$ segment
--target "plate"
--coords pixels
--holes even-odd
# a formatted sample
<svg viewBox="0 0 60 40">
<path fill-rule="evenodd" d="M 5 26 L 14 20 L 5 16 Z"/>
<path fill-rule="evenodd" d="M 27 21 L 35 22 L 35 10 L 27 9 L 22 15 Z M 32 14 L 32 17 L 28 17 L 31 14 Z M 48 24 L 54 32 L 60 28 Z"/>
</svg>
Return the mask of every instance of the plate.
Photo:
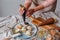
<svg viewBox="0 0 60 40">
<path fill-rule="evenodd" d="M 36 35 L 37 33 L 37 27 L 33 24 L 30 22 L 29 21 L 29 25 L 33 28 L 32 32 L 34 33 L 30 36 L 29 36 L 23 33 L 19 36 L 18 35 L 19 38 L 28 39 Z M 17 23 L 17 25 L 18 25 L 18 24 Z M 15 26 L 16 26 L 16 25 L 15 24 Z"/>
</svg>

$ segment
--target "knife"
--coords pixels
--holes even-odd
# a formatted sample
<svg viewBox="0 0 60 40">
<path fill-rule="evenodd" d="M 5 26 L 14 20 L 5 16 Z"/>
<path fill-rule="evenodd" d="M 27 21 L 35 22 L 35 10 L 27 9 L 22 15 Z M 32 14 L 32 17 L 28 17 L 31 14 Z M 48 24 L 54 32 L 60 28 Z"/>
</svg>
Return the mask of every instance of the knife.
<svg viewBox="0 0 60 40">
<path fill-rule="evenodd" d="M 27 24 L 29 23 L 26 23 L 25 18 L 26 20 L 26 11 L 25 7 L 21 4 L 20 3 L 20 7 L 25 9 L 24 10 L 22 17 L 23 17 L 24 24 Z"/>
<path fill-rule="evenodd" d="M 23 18 L 24 24 L 26 24 L 25 20 L 26 18 L 26 10 L 24 10 L 24 12 L 22 16 Z"/>
</svg>

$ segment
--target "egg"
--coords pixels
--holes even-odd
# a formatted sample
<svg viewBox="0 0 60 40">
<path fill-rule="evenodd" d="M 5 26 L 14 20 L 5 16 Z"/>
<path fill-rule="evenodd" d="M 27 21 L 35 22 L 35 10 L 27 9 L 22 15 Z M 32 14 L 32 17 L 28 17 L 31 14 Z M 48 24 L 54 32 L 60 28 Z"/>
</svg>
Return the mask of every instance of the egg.
<svg viewBox="0 0 60 40">
<path fill-rule="evenodd" d="M 28 26 L 27 29 L 31 31 L 33 30 L 31 26 Z"/>
<path fill-rule="evenodd" d="M 30 31 L 26 31 L 26 35 L 31 36 L 32 34 L 32 32 Z"/>
</svg>

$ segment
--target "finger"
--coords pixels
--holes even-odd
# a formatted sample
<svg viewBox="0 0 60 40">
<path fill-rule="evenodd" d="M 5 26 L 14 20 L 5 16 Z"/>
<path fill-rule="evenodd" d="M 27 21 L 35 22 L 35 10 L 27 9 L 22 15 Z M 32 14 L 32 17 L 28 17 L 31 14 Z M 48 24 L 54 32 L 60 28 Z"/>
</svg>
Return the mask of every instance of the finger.
<svg viewBox="0 0 60 40">
<path fill-rule="evenodd" d="M 23 13 L 24 10 L 20 9 L 19 12 L 22 13 Z"/>
<path fill-rule="evenodd" d="M 28 18 L 29 17 L 32 15 L 29 11 L 27 14 Z"/>
<path fill-rule="evenodd" d="M 24 8 L 19 7 L 19 11 L 22 11 L 23 13 L 24 9 Z"/>
<path fill-rule="evenodd" d="M 29 17 L 32 15 L 29 15 L 31 14 L 27 15 Z"/>
<path fill-rule="evenodd" d="M 19 11 L 20 15 L 23 15 L 24 12 L 25 11 L 20 9 Z"/>
<path fill-rule="evenodd" d="M 28 12 L 27 11 L 26 16 L 30 16 L 30 13 Z"/>
</svg>

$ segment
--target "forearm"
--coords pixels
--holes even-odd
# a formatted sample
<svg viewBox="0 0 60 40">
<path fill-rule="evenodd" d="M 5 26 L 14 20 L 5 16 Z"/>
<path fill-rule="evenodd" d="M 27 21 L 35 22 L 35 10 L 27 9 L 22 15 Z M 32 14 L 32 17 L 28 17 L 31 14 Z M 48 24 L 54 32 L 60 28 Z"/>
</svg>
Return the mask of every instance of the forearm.
<svg viewBox="0 0 60 40">
<path fill-rule="evenodd" d="M 34 8 L 33 8 L 35 12 L 40 10 L 44 9 L 44 6 L 42 5 L 40 5 L 38 6 Z"/>
<path fill-rule="evenodd" d="M 33 9 L 36 11 L 41 10 L 49 6 L 54 4 L 56 1 L 57 0 L 47 0 L 45 1 Z"/>
<path fill-rule="evenodd" d="M 31 4 L 32 3 L 26 3 L 24 7 L 27 9 L 25 10 L 28 10 Z"/>
<path fill-rule="evenodd" d="M 32 0 L 25 0 L 25 5 L 24 5 L 27 10 L 28 10 L 32 3 Z"/>
</svg>

